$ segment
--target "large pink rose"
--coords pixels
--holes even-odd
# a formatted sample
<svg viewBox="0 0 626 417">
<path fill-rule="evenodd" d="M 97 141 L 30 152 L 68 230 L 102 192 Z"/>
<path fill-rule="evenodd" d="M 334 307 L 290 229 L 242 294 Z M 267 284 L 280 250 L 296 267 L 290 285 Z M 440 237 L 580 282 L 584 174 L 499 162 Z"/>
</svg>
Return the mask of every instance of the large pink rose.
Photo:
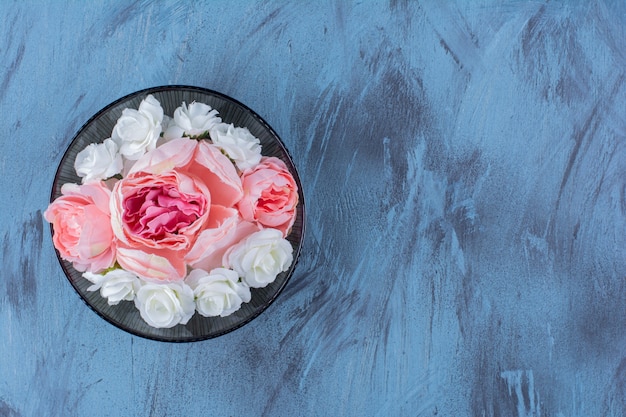
<svg viewBox="0 0 626 417">
<path fill-rule="evenodd" d="M 172 140 L 147 153 L 134 164 L 125 178 L 115 184 L 111 201 L 111 216 L 114 233 L 119 240 L 117 259 L 122 267 L 144 278 L 163 281 L 184 280 L 188 265 L 202 262 L 213 255 L 200 247 L 209 244 L 214 236 L 234 235 L 230 229 L 248 231 L 246 227 L 239 227 L 241 220 L 233 207 L 243 196 L 241 181 L 232 162 L 216 147 L 207 142 L 181 138 Z M 244 233 L 237 233 L 237 238 Z"/>
<path fill-rule="evenodd" d="M 110 219 L 109 202 L 111 193 L 103 182 L 92 182 L 81 185 L 73 184 L 64 184 L 61 190 L 62 195 L 52 202 L 44 213 L 45 219 L 52 224 L 54 233 L 53 242 L 61 257 L 72 263 L 75 269 L 82 272 L 87 271 L 96 273 L 112 266 L 115 262 L 116 250 Z"/>
<path fill-rule="evenodd" d="M 283 161 L 274 157 L 264 157 L 256 167 L 242 172 L 242 182 L 244 195 L 237 205 L 243 219 L 247 221 L 255 221 L 266 227 L 278 229 L 286 236 L 289 232 L 295 220 L 295 211 L 298 200 L 298 189 L 294 179 Z"/>
<path fill-rule="evenodd" d="M 126 245 L 133 248 L 142 247 L 155 249 L 182 250 L 189 248 L 208 217 L 210 211 L 211 195 L 207 188 L 199 179 L 173 171 L 168 171 L 162 174 L 152 174 L 141 172 L 134 173 L 117 182 L 114 187 L 111 205 L 113 229 L 118 239 Z"/>
</svg>

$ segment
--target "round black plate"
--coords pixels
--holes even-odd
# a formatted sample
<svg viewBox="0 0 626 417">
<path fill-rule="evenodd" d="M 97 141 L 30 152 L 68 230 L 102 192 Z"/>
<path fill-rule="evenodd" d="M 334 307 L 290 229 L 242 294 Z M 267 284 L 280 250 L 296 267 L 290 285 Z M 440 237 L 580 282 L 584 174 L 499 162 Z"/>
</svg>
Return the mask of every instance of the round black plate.
<svg viewBox="0 0 626 417">
<path fill-rule="evenodd" d="M 229 316 L 206 318 L 196 312 L 186 325 L 178 325 L 169 329 L 160 329 L 151 327 L 144 322 L 133 302 L 124 301 L 115 306 L 109 306 L 106 299 L 101 297 L 99 291 L 91 292 L 86 290 L 91 284 L 71 264 L 58 256 L 61 265 L 69 281 L 88 306 L 106 320 L 121 329 L 138 336 L 161 341 L 176 342 L 187 342 L 203 340 L 223 335 L 244 325 L 259 315 L 276 299 L 293 273 L 300 253 L 304 235 L 304 199 L 301 183 L 295 167 L 287 150 L 277 134 L 259 115 L 243 104 L 223 94 L 203 88 L 187 86 L 164 86 L 141 90 L 126 96 L 110 104 L 93 116 L 78 132 L 71 142 L 60 163 L 52 187 L 51 202 L 61 195 L 61 186 L 65 183 L 80 183 L 80 178 L 75 174 L 74 163 L 76 155 L 90 143 L 98 143 L 109 137 L 124 108 L 138 108 L 140 102 L 150 93 L 161 103 L 165 114 L 171 117 L 174 111 L 183 101 L 188 104 L 194 101 L 206 103 L 217 110 L 224 123 L 232 123 L 236 126 L 248 128 L 261 142 L 263 155 L 277 157 L 284 161 L 292 174 L 299 188 L 299 203 L 297 207 L 296 219 L 291 233 L 287 238 L 294 250 L 294 260 L 289 270 L 279 275 L 273 283 L 264 288 L 253 288 L 251 301 L 243 304 L 239 310 Z"/>
</svg>

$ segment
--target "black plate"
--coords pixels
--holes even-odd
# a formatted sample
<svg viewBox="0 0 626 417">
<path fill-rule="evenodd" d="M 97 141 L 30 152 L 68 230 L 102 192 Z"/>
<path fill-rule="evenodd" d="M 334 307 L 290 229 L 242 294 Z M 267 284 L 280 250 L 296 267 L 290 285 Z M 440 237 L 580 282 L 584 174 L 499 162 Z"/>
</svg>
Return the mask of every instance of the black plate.
<svg viewBox="0 0 626 417">
<path fill-rule="evenodd" d="M 219 111 L 219 115 L 225 123 L 232 123 L 236 126 L 248 128 L 261 142 L 263 156 L 276 156 L 284 161 L 292 174 L 298 186 L 299 198 L 295 223 L 290 234 L 287 238 L 294 250 L 294 259 L 289 270 L 278 275 L 273 283 L 264 288 L 252 288 L 252 299 L 230 316 L 205 318 L 196 312 L 186 325 L 178 325 L 169 329 L 153 328 L 144 322 L 133 302 L 123 301 L 115 306 L 109 306 L 106 299 L 101 297 L 99 291 L 90 292 L 86 289 L 92 284 L 82 277 L 81 273 L 75 270 L 70 263 L 57 256 L 68 280 L 86 303 L 90 307 L 103 318 L 119 328 L 135 335 L 155 340 L 173 342 L 188 342 L 209 339 L 228 333 L 248 323 L 262 312 L 274 301 L 285 286 L 293 273 L 300 253 L 304 235 L 304 199 L 301 183 L 295 167 L 287 150 L 277 134 L 259 115 L 243 104 L 223 94 L 203 88 L 186 86 L 164 86 L 141 90 L 126 96 L 110 104 L 93 116 L 78 132 L 71 142 L 60 163 L 52 187 L 51 202 L 61 195 L 61 186 L 65 183 L 80 183 L 80 178 L 75 174 L 74 163 L 76 155 L 90 143 L 98 143 L 109 137 L 124 108 L 138 108 L 140 102 L 150 93 L 160 102 L 165 114 L 171 117 L 174 111 L 183 101 L 188 104 L 194 101 L 205 103 Z"/>
</svg>

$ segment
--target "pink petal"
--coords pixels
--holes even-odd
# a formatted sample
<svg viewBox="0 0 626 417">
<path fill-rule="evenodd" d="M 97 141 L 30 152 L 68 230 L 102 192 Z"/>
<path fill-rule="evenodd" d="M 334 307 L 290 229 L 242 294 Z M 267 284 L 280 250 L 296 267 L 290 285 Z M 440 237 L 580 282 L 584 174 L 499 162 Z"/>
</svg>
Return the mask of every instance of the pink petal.
<svg viewBox="0 0 626 417">
<path fill-rule="evenodd" d="M 194 160 L 190 168 L 190 172 L 200 178 L 208 188 L 211 194 L 212 203 L 227 207 L 231 207 L 241 199 L 243 195 L 243 191 L 241 181 L 234 165 L 226 156 L 222 154 L 219 148 L 205 141 L 201 141 L 198 146 Z"/>
<path fill-rule="evenodd" d="M 103 182 L 99 181 L 95 182 L 92 182 L 80 185 L 67 183 L 62 186 L 62 194 L 67 195 L 70 199 L 74 199 L 77 201 L 85 202 L 91 200 L 101 211 L 108 214 L 109 212 L 109 205 L 111 192 Z"/>
<path fill-rule="evenodd" d="M 242 221 L 238 218 L 236 210 L 215 205 L 211 207 L 211 214 L 209 228 L 202 231 L 191 250 L 184 259 L 194 268 L 199 268 L 208 271 L 222 266 L 222 258 L 224 254 L 230 247 L 251 234 L 259 230 L 259 226 L 254 223 Z"/>
<path fill-rule="evenodd" d="M 139 172 L 146 172 L 155 174 L 159 174 L 173 169 L 186 166 L 192 159 L 197 145 L 197 141 L 186 138 L 178 138 L 170 141 L 145 154 L 133 165 L 128 174 Z"/>
<path fill-rule="evenodd" d="M 117 261 L 123 268 L 136 274 L 141 277 L 149 280 L 164 281 L 178 281 L 184 279 L 186 272 L 186 266 L 184 260 L 178 256 L 176 252 L 163 250 L 150 253 L 140 250 L 121 247 L 117 248 Z"/>
</svg>

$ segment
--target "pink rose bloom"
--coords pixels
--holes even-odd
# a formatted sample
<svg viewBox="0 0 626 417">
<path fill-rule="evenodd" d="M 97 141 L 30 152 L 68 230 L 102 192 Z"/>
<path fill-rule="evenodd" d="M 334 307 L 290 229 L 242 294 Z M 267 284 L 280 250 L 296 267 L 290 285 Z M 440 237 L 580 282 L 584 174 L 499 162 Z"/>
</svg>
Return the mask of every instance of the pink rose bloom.
<svg viewBox="0 0 626 417">
<path fill-rule="evenodd" d="M 298 189 L 294 179 L 284 162 L 274 157 L 264 157 L 256 167 L 244 171 L 242 175 L 243 197 L 237 205 L 242 218 L 247 221 L 255 221 L 266 227 L 278 229 L 286 236 L 289 232 L 295 220 L 295 209 L 298 202 Z"/>
<path fill-rule="evenodd" d="M 122 267 L 148 280 L 165 281 L 179 281 L 185 278 L 188 264 L 203 263 L 213 255 L 202 248 L 213 243 L 215 237 L 228 235 L 234 238 L 243 238 L 242 234 L 256 232 L 251 228 L 240 228 L 237 212 L 233 207 L 243 196 L 241 181 L 233 164 L 218 148 L 206 141 L 198 141 L 186 138 L 172 140 L 145 154 L 133 166 L 125 178 L 115 184 L 111 201 L 111 221 L 115 235 L 119 240 L 117 259 Z M 241 233 L 234 232 L 241 229 Z"/>
<path fill-rule="evenodd" d="M 117 182 L 113 189 L 112 209 L 113 217 L 112 222 L 115 233 L 119 240 L 127 246 L 174 250 L 186 249 L 190 247 L 196 235 L 208 217 L 210 209 L 210 194 L 205 185 L 196 178 L 173 171 L 169 171 L 159 175 L 140 172 L 132 174 Z"/>
<path fill-rule="evenodd" d="M 103 182 L 90 182 L 82 185 L 72 184 L 64 184 L 61 189 L 62 195 L 52 202 L 44 213 L 44 218 L 52 224 L 54 233 L 53 238 L 54 247 L 59 251 L 62 258 L 72 263 L 75 269 L 82 272 L 87 271 L 97 273 L 112 266 L 115 262 L 116 252 L 116 247 L 114 243 L 114 235 L 111 227 L 109 205 L 111 193 Z"/>
</svg>

